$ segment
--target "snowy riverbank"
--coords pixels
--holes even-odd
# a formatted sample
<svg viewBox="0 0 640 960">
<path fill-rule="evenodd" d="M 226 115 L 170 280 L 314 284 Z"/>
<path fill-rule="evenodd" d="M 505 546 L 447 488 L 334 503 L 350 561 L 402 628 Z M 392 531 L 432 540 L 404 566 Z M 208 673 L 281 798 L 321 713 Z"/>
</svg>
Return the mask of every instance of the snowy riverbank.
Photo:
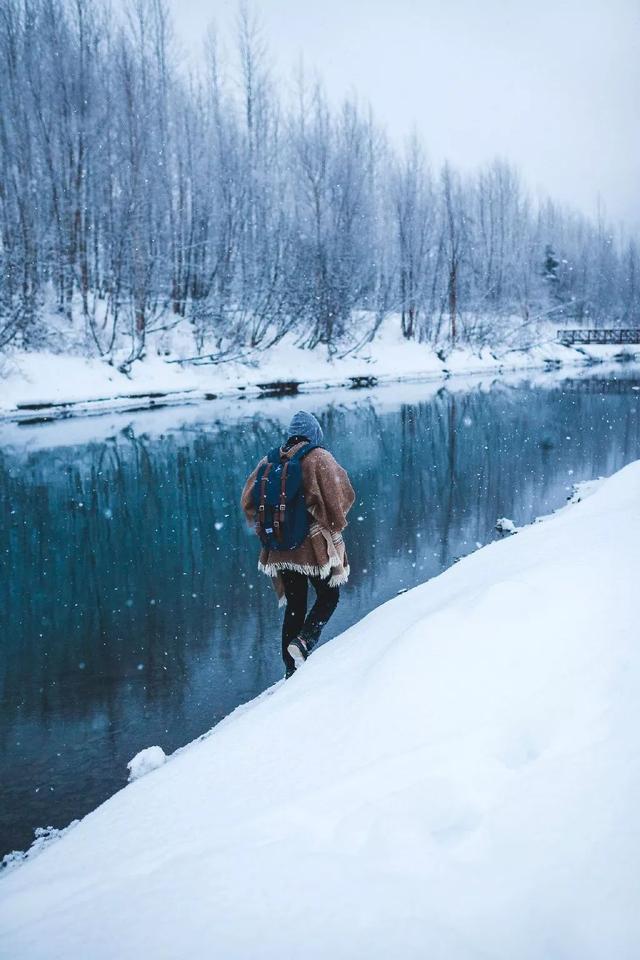
<svg viewBox="0 0 640 960">
<path fill-rule="evenodd" d="M 640 656 L 631 601 L 640 572 L 640 462 L 635 462 L 548 520 L 475 552 L 435 579 L 387 603 L 316 652 L 300 674 L 240 708 L 206 737 L 178 752 L 160 769 L 128 786 L 39 855 L 1 879 L 1 954 L 26 960 L 133 958 L 307 958 L 402 957 L 591 960 L 632 960 L 640 938 L 637 817 Z"/>
<path fill-rule="evenodd" d="M 0 418 L 28 420 L 189 403 L 225 397 L 267 395 L 283 391 L 307 392 L 342 386 L 365 386 L 393 381 L 437 380 L 457 375 L 546 368 L 551 366 L 580 365 L 609 361 L 632 348 L 616 346 L 566 347 L 554 341 L 551 331 L 543 344 L 519 350 L 474 350 L 461 346 L 443 359 L 431 345 L 404 340 L 396 322 L 388 321 L 372 343 L 355 352 L 329 358 L 325 349 L 303 350 L 286 338 L 268 351 L 247 352 L 242 361 L 236 360 L 213 365 L 183 364 L 150 352 L 148 358 L 133 365 L 129 376 L 99 359 L 43 353 L 16 353 L 5 358 L 0 373 Z"/>
</svg>

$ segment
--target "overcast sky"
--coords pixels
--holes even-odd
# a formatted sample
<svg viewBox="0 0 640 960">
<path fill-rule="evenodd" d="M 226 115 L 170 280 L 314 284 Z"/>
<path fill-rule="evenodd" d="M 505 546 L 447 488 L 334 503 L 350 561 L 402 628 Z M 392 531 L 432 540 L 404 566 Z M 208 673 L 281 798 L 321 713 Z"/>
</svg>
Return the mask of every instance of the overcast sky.
<svg viewBox="0 0 640 960">
<path fill-rule="evenodd" d="M 322 0 L 254 0 L 253 7 L 261 20 L 275 71 L 287 81 L 302 56 L 306 67 L 321 74 L 332 101 L 352 91 L 371 103 L 375 115 L 398 143 L 416 129 L 435 164 L 447 157 L 459 167 L 471 167 L 500 155 L 518 164 L 533 192 L 542 191 L 594 215 L 599 197 L 608 217 L 640 227 L 640 0 Z M 179 37 L 191 54 L 198 50 L 208 23 L 215 20 L 220 32 L 231 35 L 236 11 L 236 0 L 170 0 Z"/>
</svg>

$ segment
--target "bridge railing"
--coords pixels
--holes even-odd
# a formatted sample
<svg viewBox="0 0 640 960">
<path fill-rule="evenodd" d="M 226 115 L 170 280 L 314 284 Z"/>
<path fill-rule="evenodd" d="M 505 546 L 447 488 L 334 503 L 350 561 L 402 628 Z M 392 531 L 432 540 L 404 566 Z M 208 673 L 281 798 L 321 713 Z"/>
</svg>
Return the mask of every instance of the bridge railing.
<svg viewBox="0 0 640 960">
<path fill-rule="evenodd" d="M 557 337 L 559 342 L 566 345 L 579 344 L 640 344 L 640 328 L 618 328 L 612 329 L 602 328 L 600 329 L 566 329 L 557 331 Z"/>
</svg>

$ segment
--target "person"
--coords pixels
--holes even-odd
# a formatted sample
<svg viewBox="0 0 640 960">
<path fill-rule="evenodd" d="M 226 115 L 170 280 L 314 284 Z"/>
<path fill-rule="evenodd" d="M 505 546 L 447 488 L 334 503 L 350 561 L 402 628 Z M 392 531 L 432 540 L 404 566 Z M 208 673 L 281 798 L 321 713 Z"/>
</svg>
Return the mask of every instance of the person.
<svg viewBox="0 0 640 960">
<path fill-rule="evenodd" d="M 308 531 L 301 544 L 293 549 L 272 549 L 263 542 L 257 568 L 270 577 L 281 605 L 286 605 L 282 630 L 282 655 L 287 679 L 302 664 L 318 641 L 321 632 L 338 605 L 341 586 L 347 583 L 350 569 L 342 533 L 347 524 L 347 514 L 355 499 L 355 494 L 346 472 L 322 444 L 323 432 L 318 420 L 307 411 L 299 411 L 293 416 L 288 429 L 288 438 L 278 451 L 281 464 L 298 455 L 300 459 L 304 502 L 309 515 Z M 241 497 L 241 505 L 248 523 L 255 526 L 259 506 L 256 502 L 256 480 L 268 457 L 263 457 L 247 479 Z M 315 602 L 307 614 L 309 582 L 315 591 Z M 310 444 L 314 447 L 305 454 L 304 450 Z"/>
</svg>

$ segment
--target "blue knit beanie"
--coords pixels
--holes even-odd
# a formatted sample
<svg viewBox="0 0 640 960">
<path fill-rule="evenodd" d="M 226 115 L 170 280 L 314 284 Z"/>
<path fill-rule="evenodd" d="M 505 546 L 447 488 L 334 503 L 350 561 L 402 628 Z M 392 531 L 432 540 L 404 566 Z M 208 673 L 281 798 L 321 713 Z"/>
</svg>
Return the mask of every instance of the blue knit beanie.
<svg viewBox="0 0 640 960">
<path fill-rule="evenodd" d="M 313 444 L 321 444 L 323 439 L 323 431 L 316 417 L 309 413 L 304 411 L 298 411 L 293 417 L 290 423 L 288 435 L 290 437 L 296 436 L 305 437 Z"/>
</svg>

